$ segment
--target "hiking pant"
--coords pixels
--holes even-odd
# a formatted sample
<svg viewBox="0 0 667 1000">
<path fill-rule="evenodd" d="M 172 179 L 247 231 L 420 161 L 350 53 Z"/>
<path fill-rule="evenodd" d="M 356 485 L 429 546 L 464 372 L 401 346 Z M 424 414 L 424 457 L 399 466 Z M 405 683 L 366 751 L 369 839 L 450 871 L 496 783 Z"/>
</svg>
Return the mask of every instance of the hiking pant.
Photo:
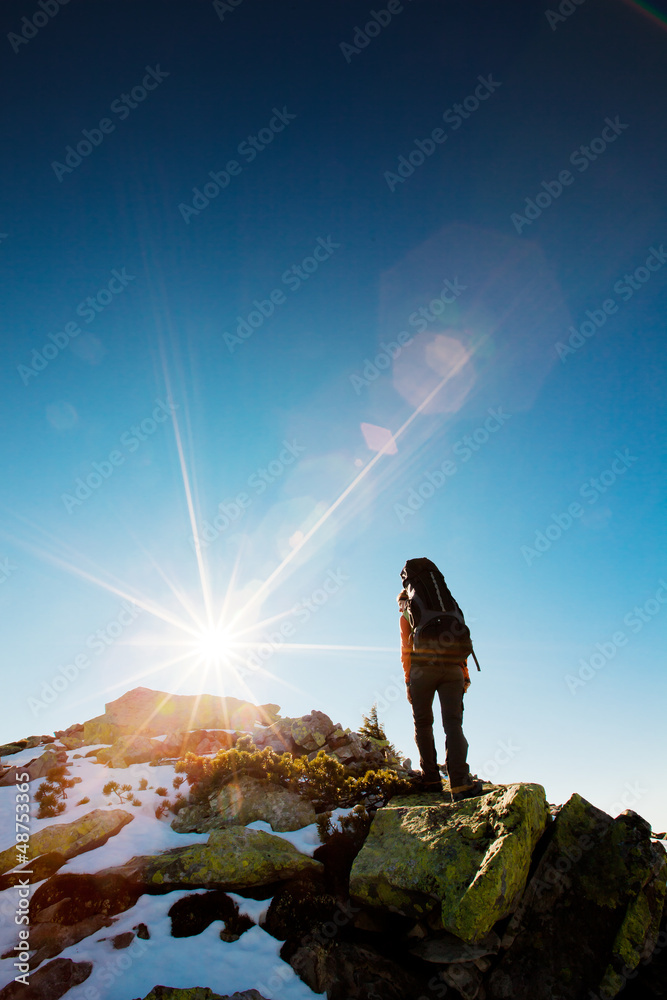
<svg viewBox="0 0 667 1000">
<path fill-rule="evenodd" d="M 433 702 L 436 691 L 439 698 L 445 735 L 446 765 L 451 788 L 467 786 L 469 779 L 469 771 L 466 763 L 468 747 L 462 728 L 464 682 L 461 667 L 450 662 L 444 662 L 437 657 L 420 656 L 412 653 L 409 687 L 415 728 L 415 740 L 420 756 L 420 766 L 426 781 L 440 781 L 433 731 Z"/>
</svg>

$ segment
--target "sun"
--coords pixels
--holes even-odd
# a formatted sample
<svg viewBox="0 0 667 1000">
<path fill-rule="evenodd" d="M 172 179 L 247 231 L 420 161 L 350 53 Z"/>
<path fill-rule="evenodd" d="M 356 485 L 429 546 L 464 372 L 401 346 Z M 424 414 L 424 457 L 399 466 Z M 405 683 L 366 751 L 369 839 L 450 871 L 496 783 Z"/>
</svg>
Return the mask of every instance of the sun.
<svg viewBox="0 0 667 1000">
<path fill-rule="evenodd" d="M 214 626 L 202 630 L 195 640 L 195 649 L 197 654 L 209 664 L 219 664 L 229 661 L 232 644 L 230 635 L 224 627 Z"/>
</svg>

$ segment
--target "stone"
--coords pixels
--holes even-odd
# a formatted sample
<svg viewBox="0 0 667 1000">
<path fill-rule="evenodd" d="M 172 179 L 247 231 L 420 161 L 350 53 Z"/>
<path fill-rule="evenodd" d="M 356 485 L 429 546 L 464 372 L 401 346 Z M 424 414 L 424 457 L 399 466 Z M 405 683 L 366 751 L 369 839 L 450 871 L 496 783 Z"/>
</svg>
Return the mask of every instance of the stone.
<svg viewBox="0 0 667 1000">
<path fill-rule="evenodd" d="M 56 872 L 67 860 L 65 855 L 55 852 L 48 852 L 41 855 L 19 868 L 0 876 L 0 891 L 16 885 L 23 884 L 26 878 L 31 882 L 38 882 L 48 878 Z"/>
<path fill-rule="evenodd" d="M 147 925 L 142 922 L 132 928 L 136 931 L 137 938 L 144 940 L 150 940 L 150 934 Z"/>
<path fill-rule="evenodd" d="M 86 980 L 92 971 L 92 963 L 88 962 L 75 963 L 70 959 L 56 959 L 29 975 L 28 986 L 20 982 L 12 981 L 0 991 L 0 1000 L 57 1000 L 70 990 Z"/>
<path fill-rule="evenodd" d="M 246 915 L 240 915 L 238 905 L 222 890 L 211 890 L 203 894 L 189 895 L 182 897 L 174 903 L 168 912 L 171 922 L 171 933 L 173 937 L 185 937 L 199 935 L 215 920 L 224 921 L 224 927 L 221 933 L 226 941 L 236 940 L 255 923 Z"/>
<path fill-rule="evenodd" d="M 211 749 L 205 752 L 211 752 L 215 750 L 231 748 L 234 744 L 234 735 L 223 730 L 208 732 L 198 729 L 190 732 L 180 730 L 168 734 L 166 739 L 161 743 L 161 751 L 156 756 L 156 760 L 162 757 L 175 758 L 183 757 L 188 752 L 202 753 L 201 744 L 207 742 Z"/>
<path fill-rule="evenodd" d="M 548 814 L 544 788 L 534 784 L 516 784 L 500 787 L 483 795 L 452 805 L 431 796 L 394 797 L 387 807 L 378 809 L 367 838 L 352 866 L 350 877 L 350 896 L 370 906 L 393 907 L 399 912 L 420 919 L 429 914 L 437 916 L 440 927 L 471 943 L 480 941 L 496 923 L 512 912 L 525 887 L 533 849 L 545 829 Z"/>
<path fill-rule="evenodd" d="M 253 729 L 251 736 L 253 742 L 258 749 L 270 748 L 279 754 L 286 752 L 298 755 L 298 748 L 291 735 L 292 719 L 282 719 L 266 727 Z"/>
<path fill-rule="evenodd" d="M 110 837 L 117 833 L 134 818 L 129 812 L 119 809 L 96 809 L 69 823 L 54 824 L 33 834 L 28 843 L 28 859 L 47 853 L 58 853 L 66 859 L 72 858 L 82 853 L 104 845 Z M 0 853 L 0 873 L 6 872 L 16 866 L 17 857 L 16 848 L 12 847 Z"/>
<path fill-rule="evenodd" d="M 86 744 L 83 735 L 79 736 L 66 736 L 60 737 L 60 742 L 65 749 L 70 750 L 78 749 Z"/>
<path fill-rule="evenodd" d="M 105 919 L 133 907 L 142 892 L 142 888 L 117 874 L 98 873 L 94 875 L 72 873 L 68 874 L 57 874 L 36 889 L 30 901 L 30 914 L 32 923 L 56 923 L 71 926 L 89 917 L 99 915 Z"/>
<path fill-rule="evenodd" d="M 118 725 L 113 723 L 104 715 L 86 721 L 83 725 L 83 745 L 113 744 L 123 736 L 123 731 Z"/>
<path fill-rule="evenodd" d="M 48 771 L 60 764 L 65 764 L 67 760 L 67 754 L 65 750 L 59 751 L 55 749 L 46 749 L 42 755 L 26 764 L 19 767 L 11 766 L 0 775 L 0 786 L 15 785 L 17 781 L 17 775 L 28 774 L 28 782 L 46 777 Z M 21 781 L 27 780 L 22 778 Z"/>
<path fill-rule="evenodd" d="M 35 950 L 30 959 L 30 968 L 35 968 L 47 959 L 54 958 L 67 948 L 97 932 L 102 928 L 110 925 L 112 921 L 103 915 L 97 914 L 85 918 L 72 924 L 66 924 L 56 921 L 45 920 L 36 922 L 30 929 L 30 948 Z M 49 907 L 50 910 L 58 909 Z"/>
<path fill-rule="evenodd" d="M 426 996 L 445 996 L 445 986 L 440 993 L 431 993 L 428 983 L 387 956 L 376 951 L 372 947 L 341 940 L 335 940 L 325 943 L 315 941 L 302 945 L 290 959 L 290 963 L 302 980 L 316 993 L 326 992 L 327 1000 L 404 1000 Z"/>
<path fill-rule="evenodd" d="M 106 870 L 98 874 L 117 875 L 149 892 L 168 892 L 182 887 L 195 888 L 219 888 L 231 891 L 241 891 L 248 887 L 268 885 L 278 881 L 285 881 L 304 872 L 320 870 L 320 863 L 301 853 L 289 842 L 265 832 L 238 827 L 229 827 L 224 829 L 211 831 L 207 844 L 197 844 L 170 850 L 158 855 L 132 858 L 127 864 Z"/>
<path fill-rule="evenodd" d="M 470 944 L 451 934 L 445 933 L 436 937 L 426 938 L 410 949 L 410 953 L 425 961 L 439 964 L 470 963 L 485 956 L 497 954 L 500 949 L 500 939 L 495 932 L 491 931 L 476 944 Z"/>
<path fill-rule="evenodd" d="M 560 810 L 550 830 L 548 842 L 519 906 L 505 932 L 502 945 L 508 948 L 485 984 L 488 1000 L 501 1000 L 510 995 L 517 1000 L 546 1000 L 557 994 L 562 1000 L 577 1000 L 592 993 L 613 998 L 656 939 L 664 901 L 667 866 L 664 847 L 651 841 L 649 825 L 635 813 L 627 812 L 613 819 L 575 793 Z"/>
<path fill-rule="evenodd" d="M 274 894 L 262 925 L 263 929 L 279 940 L 299 939 L 336 917 L 341 926 L 350 921 L 352 915 L 343 913 L 335 898 L 327 890 L 323 872 L 314 872 L 309 875 L 289 881 Z"/>
<path fill-rule="evenodd" d="M 149 762 L 163 753 L 163 748 L 159 741 L 154 741 L 146 737 L 132 736 L 125 736 L 117 740 L 112 746 L 99 749 L 96 754 L 97 763 L 107 764 L 115 768 L 126 768 L 133 764 Z"/>
<path fill-rule="evenodd" d="M 257 820 L 263 820 L 269 823 L 275 832 L 283 832 L 297 830 L 316 822 L 316 815 L 312 803 L 295 792 L 273 783 L 248 776 L 243 776 L 238 779 L 225 785 L 218 794 L 215 804 L 218 820 L 224 825 L 246 825 Z"/>
<path fill-rule="evenodd" d="M 317 711 L 312 712 L 292 721 L 291 730 L 291 737 L 297 745 L 307 751 L 316 751 L 326 745 L 328 735 L 334 731 L 335 727 L 330 718 L 324 713 Z"/>
</svg>

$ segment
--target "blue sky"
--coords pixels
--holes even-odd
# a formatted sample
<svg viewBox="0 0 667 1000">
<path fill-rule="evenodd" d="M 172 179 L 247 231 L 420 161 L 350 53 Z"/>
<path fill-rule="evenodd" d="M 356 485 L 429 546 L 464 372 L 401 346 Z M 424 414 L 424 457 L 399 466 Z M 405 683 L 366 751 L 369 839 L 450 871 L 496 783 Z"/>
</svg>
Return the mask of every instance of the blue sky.
<svg viewBox="0 0 667 1000">
<path fill-rule="evenodd" d="M 664 431 L 667 220 L 664 203 L 665 25 L 640 4 L 588 0 L 565 17 L 525 2 L 506 8 L 422 0 L 376 5 L 265 2 L 30 5 L 9 0 L 2 7 L 6 153 L 0 212 L 2 265 L 3 526 L 0 553 L 6 699 L 0 712 L 3 740 L 55 730 L 93 716 L 130 687 L 227 694 L 280 705 L 283 716 L 319 709 L 353 729 L 376 700 L 390 739 L 415 760 L 411 715 L 402 689 L 395 600 L 405 559 L 425 555 L 437 562 L 467 617 L 482 668 L 465 700 L 470 768 L 499 781 L 538 781 L 555 803 L 577 791 L 613 814 L 629 805 L 664 830 L 666 560 Z M 232 648 L 218 665 L 201 661 L 201 632 L 221 615 Z"/>
</svg>

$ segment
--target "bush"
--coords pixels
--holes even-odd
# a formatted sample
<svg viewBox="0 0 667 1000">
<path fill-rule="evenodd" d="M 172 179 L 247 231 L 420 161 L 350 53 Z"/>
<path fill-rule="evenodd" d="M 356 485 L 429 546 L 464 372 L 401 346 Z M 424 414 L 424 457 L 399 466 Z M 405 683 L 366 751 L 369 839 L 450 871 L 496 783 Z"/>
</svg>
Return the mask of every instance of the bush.
<svg viewBox="0 0 667 1000">
<path fill-rule="evenodd" d="M 310 800 L 317 809 L 322 810 L 353 805 L 371 797 L 386 799 L 391 795 L 410 790 L 412 784 L 389 769 L 369 770 L 360 776 L 356 776 L 335 758 L 321 751 L 311 760 L 306 757 L 294 757 L 289 753 L 278 754 L 270 748 L 261 749 L 239 749 L 237 744 L 236 748 L 219 751 L 214 758 L 199 757 L 190 752 L 176 764 L 176 772 L 185 772 L 190 788 L 190 803 L 203 804 L 229 782 L 245 775 L 268 781 L 296 792 Z"/>
<path fill-rule="evenodd" d="M 57 765 L 47 771 L 45 781 L 41 783 L 35 795 L 35 799 L 39 804 L 37 818 L 43 818 L 55 816 L 62 814 L 67 809 L 64 801 L 67 797 L 67 789 L 72 789 L 79 779 L 71 779 L 66 776 L 70 773 L 65 765 Z"/>
<path fill-rule="evenodd" d="M 77 801 L 77 806 L 83 805 L 88 803 L 90 802 L 90 798 L 88 796 L 84 796 L 78 803 Z"/>
<path fill-rule="evenodd" d="M 138 788 L 138 790 L 146 790 L 148 787 L 148 782 L 146 778 L 142 778 L 139 783 Z"/>
<path fill-rule="evenodd" d="M 120 785 L 115 781 L 109 781 L 103 788 L 103 795 L 110 795 L 114 793 L 118 796 L 119 804 L 123 804 L 133 790 L 131 784 L 126 784 Z"/>
<path fill-rule="evenodd" d="M 167 796 L 168 792 L 167 788 L 164 786 L 159 786 L 159 787 L 155 789 L 157 795 L 160 796 Z"/>
</svg>

